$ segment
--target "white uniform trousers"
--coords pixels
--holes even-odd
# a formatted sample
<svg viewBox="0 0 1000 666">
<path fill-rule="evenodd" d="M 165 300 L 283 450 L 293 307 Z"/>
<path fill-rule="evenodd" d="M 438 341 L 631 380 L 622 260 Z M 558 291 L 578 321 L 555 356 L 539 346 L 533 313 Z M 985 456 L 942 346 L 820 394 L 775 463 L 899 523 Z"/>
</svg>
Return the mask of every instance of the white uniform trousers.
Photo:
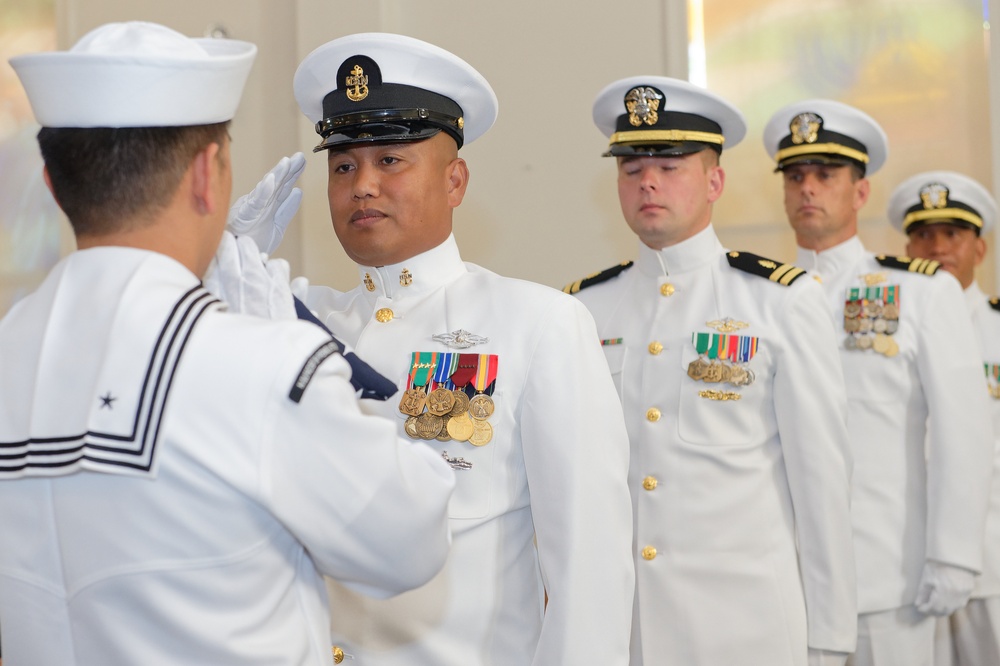
<svg viewBox="0 0 1000 666">
<path fill-rule="evenodd" d="M 934 653 L 936 617 L 920 613 L 912 604 L 900 608 L 859 615 L 857 650 L 848 660 L 846 666 L 935 666 Z"/>
<path fill-rule="evenodd" d="M 934 666 L 993 666 L 1000 665 L 1000 595 L 990 597 L 971 599 L 967 605 L 950 616 L 939 620 L 935 640 L 935 657 Z"/>
</svg>

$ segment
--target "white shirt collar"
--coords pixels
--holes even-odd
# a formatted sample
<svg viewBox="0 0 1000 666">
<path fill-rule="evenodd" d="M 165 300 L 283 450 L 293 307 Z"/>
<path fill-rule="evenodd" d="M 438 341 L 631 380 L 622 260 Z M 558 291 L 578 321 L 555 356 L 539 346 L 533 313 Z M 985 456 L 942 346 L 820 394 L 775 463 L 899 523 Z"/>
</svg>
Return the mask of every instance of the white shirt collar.
<svg viewBox="0 0 1000 666">
<path fill-rule="evenodd" d="M 855 235 L 846 241 L 831 248 L 818 252 L 800 247 L 797 250 L 796 265 L 807 270 L 818 274 L 822 277 L 838 275 L 857 263 L 866 253 L 865 249 L 859 237 Z"/>
<path fill-rule="evenodd" d="M 637 267 L 645 274 L 656 277 L 687 272 L 713 261 L 724 249 L 716 234 L 711 223 L 703 230 L 691 237 L 677 244 L 658 250 L 651 249 L 640 241 Z"/>
<path fill-rule="evenodd" d="M 468 270 L 462 260 L 453 233 L 443 243 L 432 249 L 399 263 L 380 267 L 365 266 L 358 263 L 358 270 L 362 293 L 373 303 L 380 298 L 387 298 L 397 300 L 424 295 L 450 282 Z"/>
</svg>

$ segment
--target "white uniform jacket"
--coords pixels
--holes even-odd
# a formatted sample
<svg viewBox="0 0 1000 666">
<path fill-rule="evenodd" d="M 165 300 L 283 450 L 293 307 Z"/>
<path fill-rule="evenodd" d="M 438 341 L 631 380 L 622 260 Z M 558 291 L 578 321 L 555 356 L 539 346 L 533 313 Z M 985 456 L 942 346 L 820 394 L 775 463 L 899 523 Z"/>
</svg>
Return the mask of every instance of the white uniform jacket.
<svg viewBox="0 0 1000 666">
<path fill-rule="evenodd" d="M 457 486 L 450 505 L 453 546 L 446 568 L 426 586 L 387 601 L 370 601 L 332 584 L 331 601 L 334 641 L 361 666 L 464 666 L 512 664 L 544 666 L 627 663 L 633 570 L 630 553 L 631 517 L 627 485 L 628 447 L 624 422 L 590 316 L 578 302 L 550 288 L 497 275 L 461 260 L 454 238 L 397 266 L 358 267 L 362 284 L 346 294 L 326 288 L 311 288 L 308 304 L 332 331 L 351 345 L 374 368 L 406 389 L 412 352 L 460 352 L 497 356 L 492 441 L 478 447 L 464 441 L 428 442 L 456 465 Z M 489 340 L 460 350 L 432 337 L 462 330 Z M 404 426 L 397 399 L 369 405 Z"/>
<path fill-rule="evenodd" d="M 1000 312 L 997 298 L 988 298 L 974 281 L 965 291 L 966 300 L 975 330 L 987 379 L 989 407 L 995 441 L 993 479 L 984 545 L 982 573 L 978 580 L 972 598 L 982 598 L 1000 595 Z"/>
<path fill-rule="evenodd" d="M 859 612 L 870 613 L 913 604 L 926 558 L 975 570 L 981 570 L 983 536 L 993 459 L 993 444 L 983 374 L 970 319 L 958 281 L 942 270 L 931 276 L 915 271 L 927 262 L 913 264 L 913 271 L 882 266 L 856 237 L 820 253 L 799 249 L 797 264 L 820 275 L 839 341 L 848 399 L 848 422 L 855 462 L 852 501 Z M 898 330 L 891 335 L 898 351 L 893 356 L 847 348 L 844 313 L 848 288 L 863 289 L 868 285 L 898 287 Z"/>
<path fill-rule="evenodd" d="M 711 226 L 690 239 L 657 252 L 640 243 L 637 264 L 609 280 L 584 289 L 577 294 L 594 315 L 624 407 L 631 444 L 630 483 L 635 517 L 636 607 L 633 622 L 632 663 L 650 666 L 805 665 L 808 647 L 853 652 L 856 632 L 855 585 L 850 539 L 849 486 L 851 464 L 846 435 L 843 381 L 819 286 L 807 275 L 786 286 L 733 267 Z M 756 350 L 730 362 L 751 371 L 754 382 L 743 386 L 697 381 L 688 375 L 691 364 L 714 354 L 697 350 L 697 336 L 704 342 L 728 339 L 742 350 Z"/>
<path fill-rule="evenodd" d="M 0 621 L 5 665 L 330 665 L 327 601 L 321 573 L 336 577 L 360 591 L 384 596 L 417 586 L 438 572 L 448 553 L 446 505 L 454 483 L 453 473 L 426 447 L 398 439 L 393 423 L 361 413 L 343 357 L 328 354 L 330 338 L 314 325 L 293 321 L 277 323 L 226 313 L 185 267 L 162 255 L 129 248 L 96 248 L 75 252 L 58 264 L 38 290 L 18 303 L 0 324 L 0 513 L 4 538 L 0 554 Z"/>
</svg>

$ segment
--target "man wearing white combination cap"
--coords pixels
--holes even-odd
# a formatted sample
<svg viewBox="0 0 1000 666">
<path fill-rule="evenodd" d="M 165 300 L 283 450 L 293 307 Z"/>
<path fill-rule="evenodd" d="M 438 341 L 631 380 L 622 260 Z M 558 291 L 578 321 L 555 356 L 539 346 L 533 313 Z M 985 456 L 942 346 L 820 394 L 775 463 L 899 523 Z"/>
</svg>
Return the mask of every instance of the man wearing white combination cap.
<svg viewBox="0 0 1000 666">
<path fill-rule="evenodd" d="M 401 440 L 390 422 L 360 412 L 350 367 L 326 332 L 298 321 L 273 322 L 230 313 L 199 282 L 223 236 L 232 185 L 228 130 L 257 49 L 251 43 L 189 38 L 157 24 L 126 23 L 102 25 L 65 52 L 24 55 L 12 60 L 42 128 L 38 137 L 51 190 L 72 224 L 79 248 L 56 266 L 37 291 L 20 301 L 0 323 L 0 499 L 4 544 L 0 551 L 0 623 L 6 666 L 108 664 L 317 665 L 331 663 L 323 573 L 362 593 L 385 597 L 422 584 L 439 570 L 448 554 L 447 502 L 454 485 L 453 473 L 429 448 Z M 291 298 L 284 302 L 287 317 L 295 318 Z"/>
<path fill-rule="evenodd" d="M 894 189 L 888 205 L 889 222 L 908 236 L 907 255 L 935 260 L 960 281 L 975 330 L 989 398 L 994 437 L 1000 434 L 1000 300 L 986 296 L 976 283 L 975 272 L 987 253 L 984 236 L 992 231 L 998 213 L 994 197 L 979 183 L 965 175 L 951 171 L 932 171 L 913 175 Z M 975 666 L 981 664 L 1000 664 L 1000 446 L 996 446 L 993 468 L 993 481 L 984 548 L 982 572 L 978 578 L 967 605 L 942 620 L 947 652 L 953 652 L 952 660 L 934 666 Z"/>
<path fill-rule="evenodd" d="M 631 442 L 630 480 L 635 526 L 636 596 L 632 622 L 631 665 L 636 666 L 813 666 L 843 664 L 855 641 L 854 569 L 850 547 L 849 485 L 850 471 L 843 384 L 819 286 L 800 268 L 722 247 L 711 223 L 712 205 L 722 195 L 725 177 L 719 155 L 737 144 L 747 132 L 742 114 L 725 100 L 686 82 L 653 75 L 616 80 L 599 94 L 593 106 L 593 121 L 611 141 L 606 156 L 615 157 L 622 214 L 639 239 L 637 259 L 568 286 L 593 313 L 624 408 Z"/>
<path fill-rule="evenodd" d="M 848 422 L 855 459 L 852 494 L 855 559 L 858 569 L 859 648 L 849 664 L 919 666 L 932 663 L 935 615 L 946 615 L 964 605 L 982 566 L 983 535 L 992 468 L 993 444 L 974 333 L 958 282 L 927 259 L 873 255 L 866 250 L 857 236 L 858 214 L 869 198 L 869 177 L 883 165 L 887 154 L 886 134 L 870 116 L 850 106 L 830 100 L 809 100 L 789 105 L 774 114 L 765 128 L 764 143 L 783 177 L 786 213 L 799 245 L 797 263 L 819 274 L 838 337 L 848 397 Z"/>
<path fill-rule="evenodd" d="M 358 264 L 358 285 L 346 293 L 320 287 L 310 287 L 306 303 L 319 319 L 401 389 L 401 400 L 370 405 L 413 439 L 427 441 L 455 470 L 457 485 L 449 510 L 454 543 L 444 570 L 424 587 L 385 602 L 366 599 L 334 580 L 330 585 L 333 637 L 339 655 L 367 666 L 426 666 L 626 664 L 633 577 L 630 552 L 631 516 L 627 485 L 628 448 L 625 427 L 591 317 L 576 300 L 542 286 L 502 277 L 462 260 L 452 232 L 452 212 L 464 199 L 470 170 L 457 151 L 489 130 L 497 114 L 497 101 L 486 79 L 460 58 L 431 44 L 400 35 L 369 33 L 339 38 L 318 48 L 300 64 L 293 81 L 297 101 L 318 132 L 329 169 L 328 194 L 333 226 L 345 251 Z"/>
</svg>

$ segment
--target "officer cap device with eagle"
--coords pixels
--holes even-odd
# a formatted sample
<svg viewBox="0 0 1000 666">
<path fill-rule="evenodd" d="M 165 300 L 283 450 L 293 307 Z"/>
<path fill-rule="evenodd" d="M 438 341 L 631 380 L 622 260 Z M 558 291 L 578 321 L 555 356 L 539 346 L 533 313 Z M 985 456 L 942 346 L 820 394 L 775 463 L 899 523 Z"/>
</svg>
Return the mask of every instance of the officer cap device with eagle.
<svg viewBox="0 0 1000 666">
<path fill-rule="evenodd" d="M 888 151 L 887 137 L 877 122 L 867 114 L 849 105 L 826 99 L 814 99 L 793 103 L 777 111 L 768 122 L 764 131 L 764 146 L 776 163 L 777 172 L 796 164 L 855 165 L 863 174 L 872 175 L 885 163 Z"/>
<path fill-rule="evenodd" d="M 455 140 L 459 148 L 484 134 L 494 124 L 498 110 L 497 98 L 486 79 L 464 60 L 441 48 L 411 37 L 386 33 L 360 33 L 336 39 L 317 48 L 304 59 L 295 73 L 293 84 L 295 97 L 301 110 L 313 124 L 322 141 L 313 151 L 346 148 L 358 145 L 422 141 L 444 131 Z"/>
<path fill-rule="evenodd" d="M 212 124 L 231 120 L 235 114 L 257 50 L 254 44 L 231 39 L 189 38 L 162 25 L 144 22 L 125 22 L 102 25 L 83 36 L 70 50 L 27 54 L 13 57 L 10 61 L 25 89 L 35 117 L 40 125 L 52 128 L 93 128 L 170 127 Z"/>
<path fill-rule="evenodd" d="M 720 97 L 686 81 L 660 76 L 635 76 L 612 82 L 598 94 L 593 105 L 594 124 L 609 138 L 609 149 L 603 156 L 682 156 L 709 148 L 719 153 L 738 144 L 745 136 L 747 127 L 743 114 L 731 104 Z"/>
<path fill-rule="evenodd" d="M 949 171 L 929 171 L 912 176 L 897 186 L 890 197 L 888 211 L 890 223 L 898 230 L 909 233 L 922 226 L 933 224 L 950 224 L 971 229 L 978 235 L 992 230 L 997 214 L 996 201 L 980 183 L 960 173 Z"/>
</svg>

